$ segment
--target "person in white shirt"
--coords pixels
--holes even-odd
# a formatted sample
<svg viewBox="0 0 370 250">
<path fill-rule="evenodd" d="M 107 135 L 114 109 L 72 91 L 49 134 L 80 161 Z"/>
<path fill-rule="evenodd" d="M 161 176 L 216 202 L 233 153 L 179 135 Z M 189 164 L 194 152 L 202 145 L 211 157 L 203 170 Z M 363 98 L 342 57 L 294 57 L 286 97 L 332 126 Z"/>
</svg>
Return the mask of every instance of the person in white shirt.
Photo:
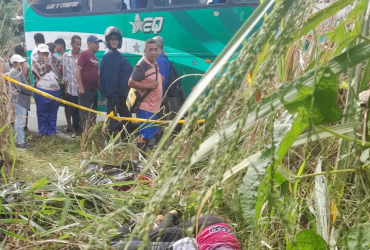
<svg viewBox="0 0 370 250">
<path fill-rule="evenodd" d="M 34 35 L 34 39 L 36 47 L 35 50 L 34 48 L 31 54 L 31 66 L 33 61 L 37 61 L 39 57 L 38 52 L 39 54 L 38 45 L 43 44 L 45 44 L 45 39 L 43 34 L 41 33 L 37 33 Z M 51 57 L 50 54 L 49 57 Z"/>
</svg>

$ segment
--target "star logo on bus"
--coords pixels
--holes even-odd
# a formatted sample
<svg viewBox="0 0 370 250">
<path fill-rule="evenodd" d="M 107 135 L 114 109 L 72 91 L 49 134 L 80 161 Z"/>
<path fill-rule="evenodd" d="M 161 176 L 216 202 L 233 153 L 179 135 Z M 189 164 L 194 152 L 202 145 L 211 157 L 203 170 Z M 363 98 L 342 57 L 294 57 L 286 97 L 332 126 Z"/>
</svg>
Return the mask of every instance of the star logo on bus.
<svg viewBox="0 0 370 250">
<path fill-rule="evenodd" d="M 135 54 L 135 52 L 140 53 L 139 49 L 140 47 L 140 45 L 136 42 L 134 46 L 133 44 L 134 52 Z"/>
<path fill-rule="evenodd" d="M 136 13 L 135 20 L 134 22 L 130 22 L 130 23 L 133 27 L 132 33 L 137 33 L 139 30 L 143 32 L 143 27 L 144 23 L 141 19 L 140 15 Z"/>
</svg>

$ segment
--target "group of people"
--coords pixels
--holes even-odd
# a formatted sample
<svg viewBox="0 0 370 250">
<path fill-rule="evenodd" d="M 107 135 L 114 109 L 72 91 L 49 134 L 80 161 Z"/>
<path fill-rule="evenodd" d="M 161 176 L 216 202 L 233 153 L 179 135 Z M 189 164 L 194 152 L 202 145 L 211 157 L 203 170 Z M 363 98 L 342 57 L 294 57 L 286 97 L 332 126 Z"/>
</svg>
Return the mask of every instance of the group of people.
<svg viewBox="0 0 370 250">
<path fill-rule="evenodd" d="M 158 215 L 153 225 L 149 225 L 152 229 L 149 235 L 150 243 L 144 243 L 140 237 L 131 235 L 138 219 L 142 219 L 140 217 L 132 220 L 127 224 L 117 230 L 118 235 L 112 238 L 111 245 L 114 249 L 125 249 L 126 245 L 129 244 L 128 249 L 136 249 L 144 244 L 146 247 L 143 249 L 170 250 L 240 250 L 241 248 L 240 244 L 231 226 L 227 224 L 221 219 L 214 215 L 203 216 L 198 218 L 198 230 L 194 221 L 190 220 L 184 223 L 180 222 L 178 211 L 174 210 L 168 213 L 165 217 Z"/>
<path fill-rule="evenodd" d="M 95 54 L 99 51 L 99 44 L 103 41 L 94 35 L 90 35 L 87 39 L 87 49 L 80 51 L 82 40 L 80 36 L 76 35 L 72 36 L 70 45 L 72 49 L 66 52 L 66 42 L 60 38 L 51 43 L 45 44 L 45 37 L 40 32 L 33 35 L 36 47 L 31 54 L 31 70 L 34 81 L 34 87 L 39 90 L 55 97 L 61 98 L 75 104 L 96 110 L 98 101 L 98 89 L 102 99 L 107 97 L 107 114 L 113 112 L 115 116 L 131 117 L 131 112 L 126 105 L 126 101 L 130 88 L 136 89 L 142 98 L 137 114 L 138 118 L 157 120 L 160 109 L 164 90 L 168 81 L 170 64 L 163 52 L 163 39 L 158 36 L 145 42 L 144 55 L 133 68 L 128 61 L 119 51 L 123 44 L 122 33 L 118 27 L 107 27 L 105 34 L 105 44 L 107 49 L 99 65 L 98 59 Z M 34 94 L 37 111 L 38 130 L 40 135 L 52 136 L 56 134 L 56 126 L 59 103 L 41 94 Z M 11 84 L 17 90 L 13 96 L 13 103 L 15 107 L 15 120 L 16 142 L 17 147 L 23 148 L 27 147 L 24 136 L 24 128 L 26 124 L 27 113 L 30 109 L 30 99 L 32 92 L 15 84 Z M 66 105 L 64 105 L 67 125 L 63 132 L 73 132 L 73 139 L 96 122 L 96 114 Z M 28 68 L 24 54 L 24 46 L 20 55 L 14 48 L 14 54 L 10 59 L 11 70 L 6 73 L 5 62 L 0 60 L 0 72 L 7 74 L 12 78 L 24 84 L 29 85 L 28 76 Z M 136 146 L 145 151 L 151 138 L 158 132 L 158 127 L 146 124 L 141 124 Z M 108 132 L 110 136 L 114 136 L 118 133 L 117 129 L 118 123 L 115 119 L 109 119 Z M 133 130 L 129 122 L 125 126 L 130 134 Z"/>
</svg>

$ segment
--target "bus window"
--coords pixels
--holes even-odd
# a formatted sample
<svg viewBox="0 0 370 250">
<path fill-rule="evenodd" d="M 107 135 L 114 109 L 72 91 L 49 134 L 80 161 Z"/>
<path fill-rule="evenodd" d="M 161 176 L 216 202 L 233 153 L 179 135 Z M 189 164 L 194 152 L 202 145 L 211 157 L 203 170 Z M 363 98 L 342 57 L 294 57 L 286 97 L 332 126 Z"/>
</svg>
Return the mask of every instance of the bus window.
<svg viewBox="0 0 370 250">
<path fill-rule="evenodd" d="M 131 9 L 142 9 L 146 8 L 148 4 L 148 0 L 122 0 L 122 10 Z"/>
<path fill-rule="evenodd" d="M 101 12 L 112 11 L 116 11 L 121 9 L 121 4 L 122 0 L 103 0 L 105 1 L 97 0 L 87 0 L 88 6 L 88 10 L 94 12 Z"/>
<path fill-rule="evenodd" d="M 155 6 L 160 7 L 164 7 L 186 5 L 197 5 L 216 4 L 222 4 L 226 2 L 228 0 L 154 0 L 154 2 Z"/>
<path fill-rule="evenodd" d="M 30 6 L 41 12 L 43 14 L 60 14 L 77 13 L 81 12 L 82 8 L 81 4 L 82 0 L 28 0 Z"/>
</svg>

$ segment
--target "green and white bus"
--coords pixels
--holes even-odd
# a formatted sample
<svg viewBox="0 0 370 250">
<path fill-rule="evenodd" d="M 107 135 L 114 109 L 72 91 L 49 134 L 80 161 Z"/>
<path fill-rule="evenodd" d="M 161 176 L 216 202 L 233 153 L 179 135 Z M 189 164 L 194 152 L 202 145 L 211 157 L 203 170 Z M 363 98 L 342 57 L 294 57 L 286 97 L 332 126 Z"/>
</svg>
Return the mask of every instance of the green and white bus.
<svg viewBox="0 0 370 250">
<path fill-rule="evenodd" d="M 117 26 L 123 31 L 123 45 L 121 51 L 133 66 L 137 63 L 143 53 L 145 40 L 158 35 L 164 38 L 165 46 L 165 52 L 171 62 L 172 60 L 180 74 L 200 74 L 204 73 L 231 38 L 259 4 L 260 0 L 24 0 L 24 17 L 27 51 L 29 57 L 35 47 L 33 35 L 39 32 L 44 34 L 47 43 L 52 42 L 59 38 L 63 38 L 66 42 L 68 51 L 71 37 L 76 34 L 82 37 L 82 48 L 87 48 L 86 40 L 89 35 L 93 34 L 104 40 L 104 31 L 109 26 Z M 188 95 L 199 79 L 194 76 L 183 79 L 182 83 L 185 94 Z M 96 57 L 101 58 L 106 49 L 102 43 Z"/>
</svg>

